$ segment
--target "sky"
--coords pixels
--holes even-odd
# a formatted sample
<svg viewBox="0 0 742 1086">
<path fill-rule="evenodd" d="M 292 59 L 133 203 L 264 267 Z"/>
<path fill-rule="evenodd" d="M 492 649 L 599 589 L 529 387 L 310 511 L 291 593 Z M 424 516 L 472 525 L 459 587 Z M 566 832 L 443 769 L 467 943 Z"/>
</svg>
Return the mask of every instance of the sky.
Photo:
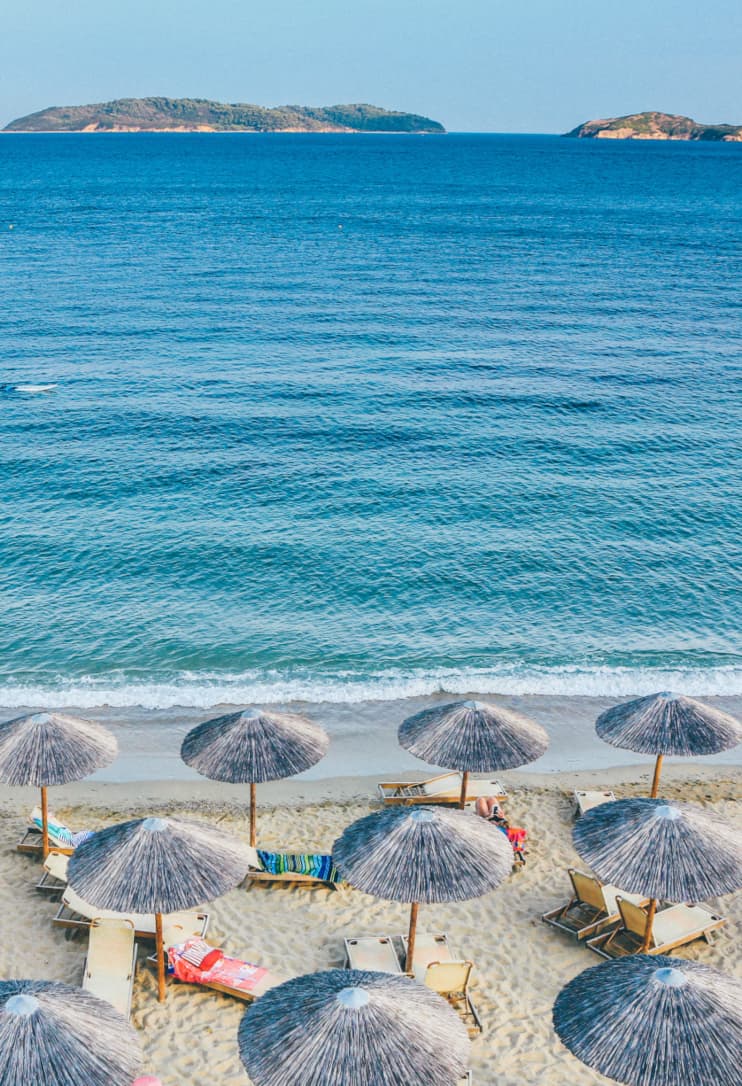
<svg viewBox="0 0 742 1086">
<path fill-rule="evenodd" d="M 742 123 L 742 2 L 733 0 L 575 0 L 314 0 L 283 0 L 280 5 L 239 0 L 135 0 L 115 4 L 92 0 L 0 1 L 0 123 L 51 105 L 70 105 L 149 95 L 207 98 L 264 105 L 366 102 L 434 117 L 452 131 L 563 132 L 585 120 L 652 109 L 688 115 L 704 122 Z"/>
</svg>

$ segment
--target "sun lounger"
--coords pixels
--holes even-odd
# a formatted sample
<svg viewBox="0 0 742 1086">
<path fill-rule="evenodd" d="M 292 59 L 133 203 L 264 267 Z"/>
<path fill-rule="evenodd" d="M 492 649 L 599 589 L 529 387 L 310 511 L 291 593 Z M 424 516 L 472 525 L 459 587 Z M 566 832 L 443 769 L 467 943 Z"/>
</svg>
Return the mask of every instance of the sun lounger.
<svg viewBox="0 0 742 1086">
<path fill-rule="evenodd" d="M 155 940 L 155 919 L 153 915 L 123 914 L 95 908 L 78 896 L 68 885 L 63 894 L 61 903 L 52 923 L 56 926 L 66 929 L 70 938 L 75 933 L 89 928 L 94 918 L 119 920 L 125 919 L 131 922 L 138 938 Z M 207 931 L 210 918 L 208 912 L 194 911 L 173 914 L 168 918 L 174 923 L 180 923 L 189 935 L 204 937 Z"/>
<path fill-rule="evenodd" d="M 645 903 L 647 899 L 640 896 L 628 894 L 613 886 L 600 883 L 595 877 L 570 868 L 568 872 L 573 888 L 573 896 L 566 904 L 543 915 L 542 921 L 581 940 L 597 934 L 620 923 L 620 916 L 617 901 L 617 894 L 637 905 Z"/>
<path fill-rule="evenodd" d="M 418 782 L 383 782 L 378 784 L 379 796 L 385 805 L 443 804 L 459 804 L 463 774 L 459 772 L 451 772 Z M 498 779 L 481 779 L 469 776 L 467 790 L 467 800 L 474 800 L 483 796 L 494 796 L 501 801 L 507 799 L 507 791 Z"/>
<path fill-rule="evenodd" d="M 402 972 L 399 960 L 391 936 L 363 936 L 354 938 L 345 938 L 344 943 L 346 959 L 345 963 L 346 968 L 398 974 Z"/>
<path fill-rule="evenodd" d="M 48 833 L 50 846 L 60 852 L 71 855 L 77 845 L 90 836 L 90 831 L 73 832 L 50 812 L 48 816 Z M 32 809 L 27 827 L 16 845 L 16 851 L 21 853 L 40 857 L 42 853 L 42 814 L 40 806 L 36 806 Z"/>
<path fill-rule="evenodd" d="M 595 791 L 575 790 L 572 797 L 574 809 L 575 817 L 580 817 L 589 810 L 604 803 L 616 801 L 616 797 L 614 791 Z"/>
<path fill-rule="evenodd" d="M 699 905 L 676 904 L 656 912 L 652 926 L 652 936 L 647 955 L 666 954 L 675 948 L 702 938 L 711 943 L 716 930 L 726 923 L 726 919 Z M 647 918 L 647 909 L 618 896 L 617 901 L 622 923 L 620 927 L 589 940 L 586 944 L 603 958 L 616 958 L 640 952 L 646 930 Z"/>
<path fill-rule="evenodd" d="M 412 971 L 415 979 L 424 983 L 425 973 L 430 963 L 456 960 L 456 956 L 450 948 L 447 935 L 443 933 L 437 933 L 417 932 L 415 940 L 414 959 L 412 965 Z M 404 935 L 399 937 L 403 947 L 403 957 L 406 962 L 408 946 L 408 937 Z"/>
<path fill-rule="evenodd" d="M 133 924 L 127 919 L 96 918 L 92 920 L 89 932 L 88 951 L 84 966 L 82 988 L 109 1003 L 128 1019 L 130 1015 L 133 983 L 136 966 L 137 949 Z"/>
<path fill-rule="evenodd" d="M 325 886 L 336 891 L 342 884 L 342 880 L 329 855 L 317 854 L 270 852 L 246 846 L 248 850 L 250 865 L 246 881 L 287 882 L 316 886 Z"/>
<path fill-rule="evenodd" d="M 480 1033 L 482 1029 L 481 1021 L 469 993 L 469 984 L 473 963 L 467 960 L 448 960 L 450 961 L 432 962 L 427 966 L 424 978 L 425 985 L 444 997 L 459 1013 L 471 1032 Z"/>
<path fill-rule="evenodd" d="M 185 937 L 185 930 L 181 924 L 173 923 L 171 918 L 165 918 L 163 925 L 163 938 L 167 954 L 167 975 L 182 982 L 209 988 L 250 1003 L 270 989 L 283 983 L 287 978 L 275 974 L 262 967 L 225 955 L 221 949 L 208 944 L 201 938 Z M 156 965 L 156 957 L 152 956 L 148 961 Z"/>
<path fill-rule="evenodd" d="M 52 900 L 59 900 L 62 895 L 67 884 L 67 868 L 69 861 L 69 855 L 53 849 L 48 855 L 43 864 L 43 873 L 36 887 L 37 891 L 50 895 Z"/>
</svg>

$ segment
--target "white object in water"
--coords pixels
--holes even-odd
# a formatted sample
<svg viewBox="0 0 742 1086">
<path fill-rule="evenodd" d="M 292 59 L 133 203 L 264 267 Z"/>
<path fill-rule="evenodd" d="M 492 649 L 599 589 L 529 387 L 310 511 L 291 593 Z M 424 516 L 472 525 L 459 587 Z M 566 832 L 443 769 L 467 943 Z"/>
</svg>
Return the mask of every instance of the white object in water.
<svg viewBox="0 0 742 1086">
<path fill-rule="evenodd" d="M 55 383 L 53 384 L 45 384 L 35 385 L 31 384 L 27 385 L 15 385 L 15 391 L 23 393 L 41 393 L 50 391 L 59 386 Z"/>
</svg>

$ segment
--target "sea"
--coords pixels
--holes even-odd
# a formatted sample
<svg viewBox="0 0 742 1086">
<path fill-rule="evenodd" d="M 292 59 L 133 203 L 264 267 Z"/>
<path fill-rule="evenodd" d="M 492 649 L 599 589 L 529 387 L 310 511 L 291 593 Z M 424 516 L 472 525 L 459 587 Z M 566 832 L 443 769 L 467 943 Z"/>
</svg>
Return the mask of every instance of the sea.
<svg viewBox="0 0 742 1086">
<path fill-rule="evenodd" d="M 262 703 L 361 706 L 478 692 L 491 696 L 614 699 L 666 689 L 719 698 L 742 695 L 741 574 L 742 145 L 574 140 L 557 136 L 445 135 L 174 134 L 0 136 L 0 703 L 8 712 L 41 705 L 134 713 L 187 710 L 203 717 L 216 705 Z"/>
</svg>

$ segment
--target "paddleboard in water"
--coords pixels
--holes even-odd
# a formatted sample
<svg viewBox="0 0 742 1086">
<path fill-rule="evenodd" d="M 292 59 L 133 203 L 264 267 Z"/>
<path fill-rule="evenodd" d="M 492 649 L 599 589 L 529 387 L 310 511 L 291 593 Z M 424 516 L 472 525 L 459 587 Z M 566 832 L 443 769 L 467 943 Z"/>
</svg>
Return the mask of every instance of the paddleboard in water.
<svg viewBox="0 0 742 1086">
<path fill-rule="evenodd" d="M 47 384 L 35 385 L 31 384 L 27 385 L 15 385 L 15 391 L 23 393 L 42 393 L 50 391 L 58 387 L 56 383 L 52 384 Z"/>
</svg>

